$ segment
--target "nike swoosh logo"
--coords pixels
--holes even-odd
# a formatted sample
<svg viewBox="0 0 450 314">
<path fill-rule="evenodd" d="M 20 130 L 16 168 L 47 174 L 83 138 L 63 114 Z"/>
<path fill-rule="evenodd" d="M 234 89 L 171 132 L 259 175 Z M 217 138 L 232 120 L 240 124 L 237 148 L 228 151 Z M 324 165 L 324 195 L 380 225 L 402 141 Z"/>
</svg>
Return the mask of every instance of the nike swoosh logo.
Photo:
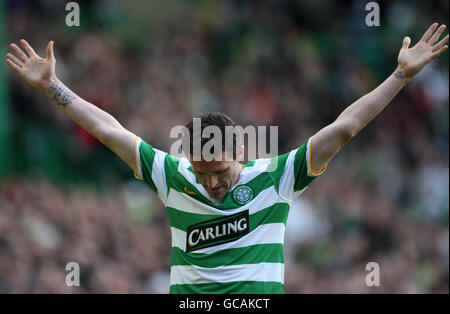
<svg viewBox="0 0 450 314">
<path fill-rule="evenodd" d="M 198 193 L 194 192 L 187 190 L 187 189 L 186 185 L 184 188 L 184 192 L 188 194 L 193 195 L 197 194 Z"/>
</svg>

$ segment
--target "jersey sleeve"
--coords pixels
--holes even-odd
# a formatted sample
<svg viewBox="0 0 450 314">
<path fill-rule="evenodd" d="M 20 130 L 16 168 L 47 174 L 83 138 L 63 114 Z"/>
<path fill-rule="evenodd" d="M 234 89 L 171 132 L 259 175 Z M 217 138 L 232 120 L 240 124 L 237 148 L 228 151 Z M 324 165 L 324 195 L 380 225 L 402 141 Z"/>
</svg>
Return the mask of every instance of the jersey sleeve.
<svg viewBox="0 0 450 314">
<path fill-rule="evenodd" d="M 280 166 L 284 165 L 284 171 L 280 174 L 278 186 L 279 195 L 289 201 L 299 196 L 307 187 L 311 182 L 325 171 L 327 166 L 315 174 L 311 169 L 311 138 L 309 138 L 307 142 L 302 145 L 298 148 L 286 154 L 280 156 L 280 161 L 279 159 Z"/>
<path fill-rule="evenodd" d="M 135 178 L 142 180 L 153 190 L 158 194 L 158 196 L 163 202 L 165 204 L 167 199 L 168 187 L 168 181 L 177 169 L 176 165 L 178 164 L 176 158 L 164 152 L 154 148 L 149 144 L 138 137 L 135 144 L 135 159 L 137 172 L 134 173 Z"/>
</svg>

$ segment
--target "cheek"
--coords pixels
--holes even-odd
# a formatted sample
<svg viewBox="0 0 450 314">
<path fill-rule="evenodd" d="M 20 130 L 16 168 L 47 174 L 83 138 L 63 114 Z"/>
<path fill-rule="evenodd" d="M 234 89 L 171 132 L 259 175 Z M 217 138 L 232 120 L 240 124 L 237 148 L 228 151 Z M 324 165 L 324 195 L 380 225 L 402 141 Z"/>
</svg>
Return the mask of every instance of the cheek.
<svg viewBox="0 0 450 314">
<path fill-rule="evenodd" d="M 231 173 L 227 173 L 222 176 L 221 177 L 221 181 L 225 183 L 225 182 L 229 184 L 232 180 L 232 173 L 230 172 Z"/>
</svg>

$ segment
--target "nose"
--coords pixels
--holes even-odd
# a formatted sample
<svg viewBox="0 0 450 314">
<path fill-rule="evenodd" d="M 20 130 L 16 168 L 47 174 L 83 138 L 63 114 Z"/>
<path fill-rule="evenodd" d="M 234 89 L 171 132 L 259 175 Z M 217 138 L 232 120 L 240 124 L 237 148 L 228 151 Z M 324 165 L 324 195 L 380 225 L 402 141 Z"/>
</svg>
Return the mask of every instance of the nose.
<svg viewBox="0 0 450 314">
<path fill-rule="evenodd" d="M 216 175 L 210 175 L 208 178 L 208 185 L 210 189 L 211 189 L 215 188 L 218 184 L 219 183 L 218 179 Z"/>
</svg>

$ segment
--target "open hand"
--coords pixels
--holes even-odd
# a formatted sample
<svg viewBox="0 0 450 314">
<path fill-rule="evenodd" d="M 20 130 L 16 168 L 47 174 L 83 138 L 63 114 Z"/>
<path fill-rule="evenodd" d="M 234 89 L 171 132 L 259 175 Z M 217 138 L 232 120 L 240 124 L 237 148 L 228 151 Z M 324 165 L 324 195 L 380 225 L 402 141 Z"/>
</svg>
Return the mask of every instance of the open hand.
<svg viewBox="0 0 450 314">
<path fill-rule="evenodd" d="M 46 53 L 47 54 L 45 59 L 38 56 L 30 45 L 23 39 L 20 42 L 26 53 L 22 51 L 22 49 L 15 44 L 10 44 L 10 48 L 14 51 L 16 55 L 8 53 L 6 63 L 17 72 L 31 85 L 43 90 L 47 87 L 49 82 L 56 79 L 55 70 L 55 60 L 53 52 L 53 41 L 50 41 L 47 46 Z"/>
<path fill-rule="evenodd" d="M 414 47 L 408 48 L 412 40 L 408 37 L 404 37 L 403 44 L 398 57 L 398 68 L 406 78 L 410 78 L 423 69 L 425 65 L 426 65 L 446 51 L 448 45 L 444 45 L 449 41 L 449 35 L 445 36 L 442 40 L 438 42 L 439 38 L 445 29 L 446 25 L 442 25 L 435 31 L 439 23 L 434 23 L 425 33 L 419 42 Z"/>
</svg>

